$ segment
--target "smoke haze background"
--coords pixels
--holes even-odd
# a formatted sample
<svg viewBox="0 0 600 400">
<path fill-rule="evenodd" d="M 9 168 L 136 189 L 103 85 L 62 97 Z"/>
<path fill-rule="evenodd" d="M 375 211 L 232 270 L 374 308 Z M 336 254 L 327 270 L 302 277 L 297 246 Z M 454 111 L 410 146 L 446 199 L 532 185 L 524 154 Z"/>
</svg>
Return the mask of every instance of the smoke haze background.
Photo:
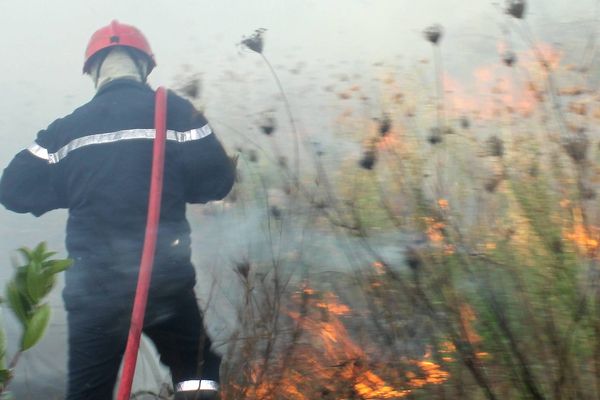
<svg viewBox="0 0 600 400">
<path fill-rule="evenodd" d="M 281 76 L 301 130 L 326 142 L 330 148 L 336 146 L 328 131 L 333 121 L 337 98 L 323 92 L 322 86 L 334 82 L 337 74 L 358 74 L 371 84 L 375 99 L 379 88 L 370 79 L 376 72 L 372 64 L 381 62 L 394 68 L 421 68 L 431 76 L 431 65 L 418 67 L 418 60 L 431 56 L 430 46 L 422 37 L 422 29 L 434 23 L 442 24 L 445 32 L 442 49 L 446 72 L 465 81 L 471 79 L 474 65 L 498 60 L 497 46 L 508 20 L 502 12 L 503 2 L 452 0 L 327 0 L 317 1 L 303 0 L 139 1 L 5 1 L 0 2 L 0 86 L 3 92 L 0 98 L 0 166 L 5 167 L 16 153 L 30 144 L 38 131 L 90 99 L 94 93 L 92 81 L 81 73 L 84 49 L 92 32 L 114 19 L 139 27 L 151 43 L 158 65 L 149 80 L 152 86 L 177 84 L 177 76 L 185 70 L 202 75 L 202 102 L 209 120 L 230 150 L 241 140 L 226 124 L 250 136 L 259 134 L 254 127 L 257 113 L 281 105 L 267 70 L 257 55 L 242 49 L 238 42 L 258 28 L 267 28 L 265 51 Z M 598 0 L 534 0 L 528 2 L 527 19 L 537 37 L 574 55 L 582 52 L 586 41 L 598 32 Z M 217 218 L 203 219 L 192 217 L 194 236 L 194 259 L 200 274 L 208 267 L 212 278 L 221 266 L 226 274 L 231 270 L 231 261 L 250 247 L 261 246 L 247 239 L 262 225 L 259 213 L 241 221 Z M 16 248 L 44 241 L 64 255 L 64 236 L 65 210 L 55 211 L 36 219 L 30 215 L 18 215 L 2 209 L 0 213 L 0 261 L 0 283 L 2 287 L 12 272 L 10 258 Z M 59 288 L 52 299 L 54 316 L 48 336 L 39 347 L 25 355 L 17 372 L 18 384 L 37 376 L 50 376 L 53 382 L 42 382 L 60 392 L 64 377 L 65 327 Z M 15 338 L 14 320 L 5 312 L 9 338 Z M 512 37 L 515 48 L 522 46 L 520 38 Z M 210 285 L 205 283 L 200 290 L 204 294 Z M 299 66 L 302 73 L 289 72 Z M 218 249 L 222 242 L 230 243 Z"/>
</svg>

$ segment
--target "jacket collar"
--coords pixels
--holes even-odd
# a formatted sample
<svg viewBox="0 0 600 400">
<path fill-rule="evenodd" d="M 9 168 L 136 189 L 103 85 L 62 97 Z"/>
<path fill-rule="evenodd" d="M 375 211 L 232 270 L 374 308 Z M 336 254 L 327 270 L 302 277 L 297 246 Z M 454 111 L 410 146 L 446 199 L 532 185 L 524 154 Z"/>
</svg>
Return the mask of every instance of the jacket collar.
<svg viewBox="0 0 600 400">
<path fill-rule="evenodd" d="M 97 91 L 94 97 L 95 98 L 103 94 L 120 88 L 133 87 L 143 90 L 152 90 L 148 84 L 137 81 L 132 79 L 124 78 L 120 78 L 111 81 L 101 86 Z"/>
</svg>

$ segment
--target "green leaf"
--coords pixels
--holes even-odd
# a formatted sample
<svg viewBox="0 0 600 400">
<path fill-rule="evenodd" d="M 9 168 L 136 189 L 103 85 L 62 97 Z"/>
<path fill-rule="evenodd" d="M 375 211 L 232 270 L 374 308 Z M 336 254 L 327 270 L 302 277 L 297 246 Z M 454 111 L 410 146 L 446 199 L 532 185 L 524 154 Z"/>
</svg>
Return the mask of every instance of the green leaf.
<svg viewBox="0 0 600 400">
<path fill-rule="evenodd" d="M 15 282 L 13 280 L 7 284 L 6 295 L 8 302 L 9 307 L 17 317 L 20 322 L 25 325 L 28 319 L 30 308 L 31 307 L 28 301 L 24 297 L 19 290 Z"/>
<path fill-rule="evenodd" d="M 43 260 L 45 260 L 57 254 L 57 252 L 49 251 L 51 252 L 47 252 L 43 254 L 42 259 Z"/>
<path fill-rule="evenodd" d="M 56 276 L 46 271 L 45 270 L 42 274 L 41 279 L 41 298 L 43 298 L 48 295 L 54 286 L 56 282 Z"/>
<path fill-rule="evenodd" d="M 26 261 L 28 262 L 31 260 L 32 256 L 32 250 L 26 247 L 22 247 L 16 250 L 22 254 Z"/>
<path fill-rule="evenodd" d="M 53 274 L 56 274 L 64 271 L 70 267 L 73 263 L 73 260 L 69 259 L 66 259 L 62 260 L 55 260 L 47 261 L 43 263 L 43 267 L 44 269 L 49 271 Z"/>
<path fill-rule="evenodd" d="M 22 296 L 24 301 L 28 304 L 33 305 L 34 303 L 32 299 L 30 298 L 27 287 L 27 266 L 22 266 L 18 268 L 16 273 L 13 279 L 13 281 L 17 289 Z"/>
<path fill-rule="evenodd" d="M 21 350 L 25 351 L 37 344 L 42 337 L 48 325 L 51 311 L 49 304 L 46 303 L 36 310 L 26 326 L 23 334 L 22 341 Z"/>
<path fill-rule="evenodd" d="M 0 386 L 5 386 L 8 381 L 10 380 L 11 376 L 11 371 L 7 369 L 3 368 L 1 369 L 0 370 Z"/>
<path fill-rule="evenodd" d="M 43 280 L 44 280 L 41 271 L 41 265 L 34 260 L 26 268 L 26 290 L 33 305 L 37 304 L 42 298 L 45 294 L 45 286 Z"/>
<path fill-rule="evenodd" d="M 47 246 L 45 242 L 40 242 L 33 251 L 33 255 L 36 260 L 42 260 L 44 255 L 45 254 L 47 250 Z"/>
</svg>

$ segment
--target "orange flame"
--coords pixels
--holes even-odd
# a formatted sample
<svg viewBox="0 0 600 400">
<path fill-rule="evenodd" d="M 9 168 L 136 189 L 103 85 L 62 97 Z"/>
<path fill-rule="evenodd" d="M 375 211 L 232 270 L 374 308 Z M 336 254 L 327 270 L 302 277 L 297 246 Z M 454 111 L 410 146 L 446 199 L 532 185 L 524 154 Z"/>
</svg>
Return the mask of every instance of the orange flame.
<svg viewBox="0 0 600 400">
<path fill-rule="evenodd" d="M 367 352 L 352 339 L 346 327 L 340 318 L 350 313 L 350 308 L 339 301 L 333 292 L 321 293 L 307 287 L 293 297 L 296 302 L 306 301 L 305 311 L 288 311 L 287 313 L 298 325 L 306 336 L 297 346 L 297 352 L 284 355 L 293 358 L 292 367 L 285 368 L 280 382 L 274 382 L 259 373 L 261 369 L 257 363 L 250 377 L 251 383 L 243 395 L 247 399 L 273 400 L 277 398 L 285 398 L 291 400 L 305 400 L 317 398 L 324 391 L 335 389 L 334 385 L 349 385 L 359 399 L 389 399 L 406 397 L 416 389 L 429 385 L 440 385 L 449 379 L 449 373 L 442 370 L 439 365 L 427 359 L 428 355 L 422 360 L 414 360 L 407 362 L 411 370 L 397 376 L 389 377 L 397 384 L 392 384 L 375 371 L 378 367 L 385 369 L 385 365 L 378 365 L 376 360 L 371 360 L 372 351 Z M 310 370 L 311 378 L 307 379 L 305 370 Z M 348 397 L 344 395 L 340 400 Z"/>
<path fill-rule="evenodd" d="M 401 146 L 401 142 L 393 131 L 386 135 L 386 136 L 379 139 L 377 143 L 377 147 L 379 150 L 394 149 L 399 149 Z"/>
<path fill-rule="evenodd" d="M 437 221 L 433 218 L 429 217 L 423 217 L 426 224 L 426 233 L 428 237 L 432 242 L 437 243 L 442 243 L 444 240 L 443 229 L 445 228 L 445 224 L 443 222 Z"/>
<path fill-rule="evenodd" d="M 518 81 L 512 73 L 508 71 L 506 66 L 499 63 L 487 64 L 475 67 L 472 72 L 473 80 L 464 84 L 447 74 L 443 75 L 443 87 L 448 96 L 449 111 L 457 115 L 474 114 L 482 119 L 494 119 L 504 112 L 516 112 L 524 116 L 530 116 L 536 109 L 542 99 L 537 88 L 542 84 L 535 83 L 546 78 L 548 70 L 552 71 L 558 68 L 563 57 L 563 53 L 546 43 L 539 43 L 532 49 L 516 53 L 517 61 L 521 67 L 526 69 L 534 81 L 527 84 Z M 497 47 L 500 54 L 504 53 L 507 48 L 506 43 L 500 42 Z M 540 58 L 544 60 L 547 69 L 541 67 Z"/>
<path fill-rule="evenodd" d="M 467 340 L 471 345 L 476 345 L 480 343 L 482 339 L 475 330 L 472 324 L 476 319 L 475 311 L 473 309 L 469 304 L 462 304 L 459 309 L 460 318 L 462 327 Z M 480 359 L 484 358 L 489 356 L 489 353 L 485 352 L 475 352 L 475 356 Z"/>
<path fill-rule="evenodd" d="M 600 230 L 595 227 L 586 228 L 585 223 L 584 225 L 582 210 L 579 208 L 573 208 L 573 226 L 571 232 L 567 231 L 562 234 L 564 238 L 574 243 L 580 251 L 591 257 L 598 254 L 598 250 L 600 249 Z"/>
</svg>

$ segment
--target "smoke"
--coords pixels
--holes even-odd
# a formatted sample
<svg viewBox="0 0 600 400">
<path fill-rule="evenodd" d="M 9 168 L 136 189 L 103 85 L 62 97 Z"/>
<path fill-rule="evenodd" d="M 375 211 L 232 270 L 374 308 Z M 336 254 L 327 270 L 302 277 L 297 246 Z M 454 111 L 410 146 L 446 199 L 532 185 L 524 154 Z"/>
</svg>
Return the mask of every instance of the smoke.
<svg viewBox="0 0 600 400">
<path fill-rule="evenodd" d="M 14 1 L 2 3 L 2 14 L 12 16 L 3 23 L 0 39 L 4 62 L 0 65 L 0 139 L 0 164 L 6 166 L 13 155 L 33 141 L 36 133 L 57 118 L 85 102 L 94 94 L 91 82 L 80 74 L 83 49 L 90 32 L 114 18 L 139 25 L 151 40 L 160 65 L 150 78 L 153 84 L 171 83 L 176 88 L 178 74 L 185 64 L 192 73 L 201 73 L 200 99 L 206 114 L 231 153 L 241 147 L 242 201 L 189 207 L 188 213 L 193 229 L 193 258 L 198 274 L 197 296 L 206 308 L 207 326 L 221 346 L 236 326 L 235 318 L 242 292 L 238 268 L 241 263 L 249 263 L 250 273 L 270 276 L 275 262 L 291 282 L 297 282 L 307 275 L 328 286 L 331 277 L 347 276 L 371 261 L 360 238 L 341 236 L 334 230 L 322 229 L 312 208 L 287 196 L 285 179 L 275 170 L 279 156 L 292 155 L 292 135 L 281 99 L 268 71 L 256 56 L 235 46 L 242 36 L 260 27 L 268 28 L 265 48 L 284 85 L 304 141 L 301 162 L 307 177 L 316 171 L 312 152 L 318 153 L 326 171 L 334 176 L 344 157 L 360 155 L 361 147 L 355 143 L 370 127 L 355 122 L 381 116 L 385 103 L 381 92 L 382 82 L 400 71 L 415 73 L 426 88 L 432 82 L 420 73 L 429 69 L 418 62 L 431 54 L 421 37 L 422 28 L 437 22 L 444 26 L 443 53 L 446 71 L 459 78 L 471 77 L 473 61 L 499 60 L 496 43 L 504 37 L 505 19 L 497 6 L 482 1 L 466 6 L 463 0 L 404 2 L 389 0 L 375 2 L 338 0 L 329 2 L 290 0 L 276 5 L 268 1 L 231 1 L 206 3 L 188 0 L 173 4 L 152 4 L 153 12 L 139 12 L 149 6 L 142 2 L 68 2 L 60 0 L 29 7 Z M 49 333 L 39 347 L 27 354 L 19 366 L 14 387 L 17 397 L 33 395 L 35 388 L 59 397 L 63 390 L 66 328 L 59 287 L 52 296 L 53 318 Z M 18 247 L 46 241 L 63 256 L 65 211 L 54 212 L 37 219 L 0 210 L 1 254 L 5 267 L 0 270 L 0 283 L 8 280 L 10 253 Z M 528 11 L 534 31 L 547 42 L 567 41 L 595 33 L 595 22 L 588 17 L 596 2 L 588 0 L 571 3 L 539 0 L 530 2 Z M 372 245 L 394 265 L 402 264 L 403 255 L 397 250 L 414 238 L 388 234 L 373 238 Z M 258 115 L 271 110 L 278 128 L 268 136 L 262 133 Z M 4 311 L 9 340 L 17 340 L 11 317 Z M 565 35 L 566 27 L 576 27 L 570 37 Z M 252 151 L 259 156 L 254 162 L 249 155 Z"/>
</svg>

